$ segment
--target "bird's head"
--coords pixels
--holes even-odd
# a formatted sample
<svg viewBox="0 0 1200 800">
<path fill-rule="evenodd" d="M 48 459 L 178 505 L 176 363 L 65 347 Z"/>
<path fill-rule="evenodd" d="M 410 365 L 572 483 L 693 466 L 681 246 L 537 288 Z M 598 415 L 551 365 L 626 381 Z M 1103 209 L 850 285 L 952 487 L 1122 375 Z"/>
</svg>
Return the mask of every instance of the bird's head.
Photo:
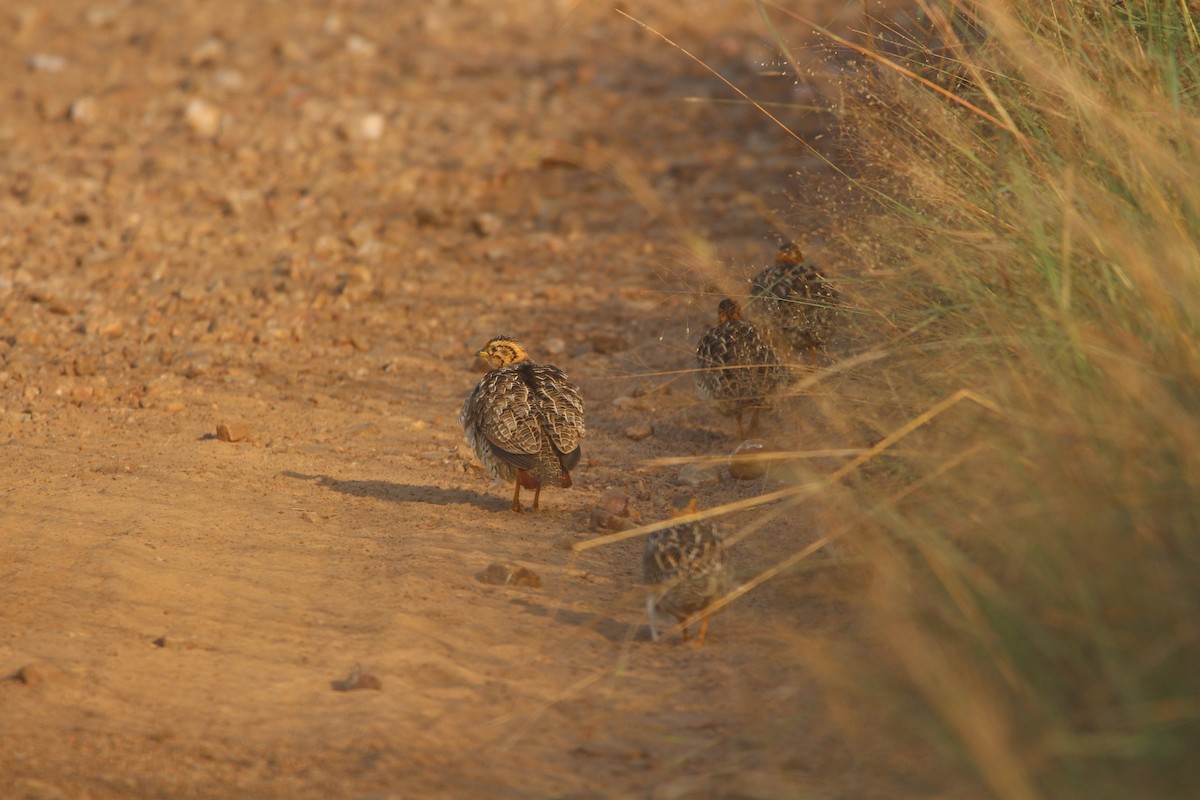
<svg viewBox="0 0 1200 800">
<path fill-rule="evenodd" d="M 682 494 L 672 498 L 669 515 L 672 519 L 697 513 L 698 509 L 698 500 L 696 496 L 691 494 Z"/>
<path fill-rule="evenodd" d="M 782 244 L 777 251 L 776 256 L 776 264 L 802 264 L 805 260 L 805 255 L 800 245 L 797 242 L 789 241 Z"/>
<path fill-rule="evenodd" d="M 726 298 L 721 301 L 718 308 L 718 319 L 719 323 L 724 323 L 729 321 L 741 319 L 740 307 L 736 301 Z"/>
<path fill-rule="evenodd" d="M 498 336 L 493 338 L 481 349 L 476 354 L 476 361 L 480 363 L 489 371 L 523 361 L 528 359 L 528 355 L 522 344 L 508 336 Z"/>
</svg>

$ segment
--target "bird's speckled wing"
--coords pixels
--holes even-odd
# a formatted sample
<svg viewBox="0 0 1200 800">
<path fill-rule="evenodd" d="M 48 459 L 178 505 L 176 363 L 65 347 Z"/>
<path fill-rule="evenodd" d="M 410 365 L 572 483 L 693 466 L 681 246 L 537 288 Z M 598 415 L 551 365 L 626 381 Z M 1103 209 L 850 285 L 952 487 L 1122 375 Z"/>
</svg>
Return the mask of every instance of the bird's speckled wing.
<svg viewBox="0 0 1200 800">
<path fill-rule="evenodd" d="M 842 303 L 841 295 L 826 279 L 816 266 L 806 262 L 777 264 L 766 267 L 751 279 L 750 312 L 767 320 L 795 347 L 823 347 L 833 331 Z"/>
<path fill-rule="evenodd" d="M 651 534 L 643 554 L 643 569 L 644 579 L 647 584 L 659 584 L 701 577 L 727 571 L 729 564 L 728 552 L 714 526 L 708 523 L 697 522 L 679 525 Z"/>
<path fill-rule="evenodd" d="M 503 368 L 488 373 L 482 378 L 464 404 L 462 418 L 477 430 L 497 452 L 499 456 L 518 467 L 531 468 L 536 460 L 535 456 L 543 447 L 543 439 L 536 409 L 537 402 L 530 388 L 515 368 Z"/>
<path fill-rule="evenodd" d="M 774 350 L 763 338 L 752 324 L 743 320 L 729 320 L 708 330 L 698 343 L 696 356 L 698 371 L 695 375 L 696 386 L 703 398 L 752 405 L 786 384 L 787 373 Z"/>
<path fill-rule="evenodd" d="M 585 434 L 584 415 L 584 405 L 580 390 L 560 369 L 549 365 L 529 365 L 527 374 L 533 386 L 538 415 L 546 433 L 556 450 L 563 454 L 563 468 L 569 470 L 578 463 L 580 456 L 580 443 Z"/>
</svg>

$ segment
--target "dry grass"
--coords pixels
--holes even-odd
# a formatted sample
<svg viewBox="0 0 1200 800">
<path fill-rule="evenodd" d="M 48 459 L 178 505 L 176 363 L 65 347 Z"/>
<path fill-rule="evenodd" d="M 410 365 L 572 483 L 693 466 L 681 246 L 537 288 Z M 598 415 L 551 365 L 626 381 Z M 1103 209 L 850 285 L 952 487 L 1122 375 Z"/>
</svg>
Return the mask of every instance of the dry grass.
<svg viewBox="0 0 1200 800">
<path fill-rule="evenodd" d="M 1011 797 L 1182 797 L 1195 788 L 1193 755 L 1200 750 L 1200 180 L 1200 42 L 1193 8 L 1177 0 L 1120 4 L 1018 0 L 1010 4 L 921 3 L 918 29 L 898 30 L 880 21 L 864 49 L 871 67 L 850 81 L 846 119 L 878 213 L 844 233 L 868 269 L 887 274 L 886 285 L 864 290 L 863 304 L 901 329 L 929 322 L 852 380 L 833 384 L 831 408 L 853 409 L 861 423 L 887 429 L 901 419 L 917 419 L 950 391 L 971 389 L 992 399 L 1003 414 L 958 418 L 923 435 L 919 454 L 822 498 L 830 515 L 850 520 L 842 542 L 865 568 L 861 642 L 806 642 L 802 647 L 838 716 L 866 751 L 883 754 L 875 772 L 897 794 Z"/>
<path fill-rule="evenodd" d="M 805 381 L 815 413 L 801 424 L 847 435 L 844 443 L 811 452 L 845 458 L 841 468 L 824 473 L 809 452 L 795 459 L 795 485 L 702 516 L 772 501 L 755 526 L 801 503 L 817 504 L 829 526 L 813 544 L 736 590 L 729 602 L 837 540 L 847 583 L 859 586 L 856 635 L 835 640 L 796 636 L 797 651 L 823 687 L 830 712 L 858 754 L 855 781 L 868 774 L 871 795 L 1031 798 L 1183 797 L 1195 790 L 1193 755 L 1200 750 L 1200 231 L 1200 38 L 1195 7 L 1181 0 L 1110 3 L 1021 0 L 1006 4 L 918 1 L 907 26 L 877 19 L 857 42 L 822 30 L 827 40 L 853 51 L 863 69 L 843 76 L 843 112 L 852 141 L 843 175 L 874 213 L 849 220 L 842 242 L 864 268 L 856 294 L 859 354 Z M 765 17 L 806 21 L 791 8 L 763 3 Z M 651 525 L 585 544 L 589 547 L 648 532 Z"/>
</svg>

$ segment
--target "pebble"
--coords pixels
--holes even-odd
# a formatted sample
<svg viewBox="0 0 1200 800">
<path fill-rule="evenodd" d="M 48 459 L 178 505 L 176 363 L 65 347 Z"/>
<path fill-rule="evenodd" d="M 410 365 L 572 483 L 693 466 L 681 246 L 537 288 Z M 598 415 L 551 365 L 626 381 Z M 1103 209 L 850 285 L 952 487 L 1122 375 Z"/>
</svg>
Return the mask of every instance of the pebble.
<svg viewBox="0 0 1200 800">
<path fill-rule="evenodd" d="M 64 57 L 55 55 L 38 53 L 29 55 L 26 60 L 26 66 L 30 71 L 39 72 L 61 72 L 66 66 L 67 62 Z"/>
<path fill-rule="evenodd" d="M 347 51 L 356 56 L 366 58 L 374 57 L 378 49 L 377 45 L 371 40 L 359 34 L 352 34 L 346 38 L 345 44 Z"/>
<path fill-rule="evenodd" d="M 61 673 L 56 667 L 44 662 L 34 662 L 25 665 L 9 676 L 9 680 L 28 686 L 37 686 L 54 679 Z"/>
<path fill-rule="evenodd" d="M 338 124 L 336 131 L 344 140 L 376 141 L 383 137 L 386 126 L 386 118 L 381 113 L 373 112 L 353 117 Z"/>
<path fill-rule="evenodd" d="M 648 410 L 651 405 L 651 401 L 645 397 L 635 397 L 627 395 L 622 395 L 612 400 L 611 404 L 615 407 L 622 410 Z"/>
<path fill-rule="evenodd" d="M 67 111 L 67 118 L 71 121 L 78 124 L 85 125 L 91 124 L 96 121 L 98 114 L 98 105 L 94 97 L 90 95 L 85 95 L 72 102 Z"/>
<path fill-rule="evenodd" d="M 761 455 L 767 452 L 766 444 L 761 440 L 754 439 L 741 442 L 730 456 L 728 464 L 728 472 L 735 480 L 754 480 L 764 477 L 768 471 L 768 462 L 762 459 Z"/>
<path fill-rule="evenodd" d="M 251 433 L 250 427 L 246 423 L 236 422 L 218 424 L 216 430 L 217 438 L 222 441 L 229 442 L 238 442 L 243 441 L 249 438 Z"/>
<path fill-rule="evenodd" d="M 542 584 L 540 576 L 531 570 L 502 562 L 491 562 L 479 576 L 481 582 L 493 585 L 512 585 L 525 586 L 538 589 Z"/>
<path fill-rule="evenodd" d="M 98 361 L 95 356 L 80 354 L 74 359 L 73 368 L 75 375 L 80 377 L 93 376 L 97 374 L 99 366 Z"/>
<path fill-rule="evenodd" d="M 718 485 L 721 481 L 721 475 L 716 467 L 697 464 L 688 464 L 681 469 L 676 481 L 676 485 L 697 488 L 704 488 Z"/>
<path fill-rule="evenodd" d="M 362 139 L 369 141 L 375 141 L 380 139 L 384 132 L 386 125 L 385 117 L 381 113 L 375 112 L 364 114 L 358 121 L 358 132 Z"/>
<path fill-rule="evenodd" d="M 502 229 L 502 221 L 498 215 L 490 212 L 483 212 L 473 217 L 471 221 L 471 228 L 474 233 L 482 238 L 492 237 Z"/>
<path fill-rule="evenodd" d="M 300 518 L 305 521 L 314 524 L 320 521 L 320 516 L 311 511 L 304 511 L 300 513 Z"/>
<path fill-rule="evenodd" d="M 633 441 L 640 441 L 654 436 L 654 430 L 653 426 L 647 423 L 629 425 L 624 430 L 624 435 L 629 439 Z"/>
<path fill-rule="evenodd" d="M 631 507 L 629 497 L 616 488 L 610 488 L 605 493 L 591 513 L 590 520 L 590 526 L 593 531 L 609 530 L 618 531 L 630 529 L 638 526 L 642 520 L 641 514 Z"/>
<path fill-rule="evenodd" d="M 209 66 L 223 59 L 226 51 L 225 44 L 218 38 L 210 37 L 193 50 L 189 56 L 189 61 L 192 66 Z"/>
<path fill-rule="evenodd" d="M 335 691 L 382 690 L 382 682 L 378 677 L 362 669 L 360 665 L 356 664 L 345 679 L 332 681 L 331 686 Z"/>
<path fill-rule="evenodd" d="M 202 99 L 194 98 L 187 105 L 184 111 L 184 118 L 187 125 L 194 134 L 206 138 L 213 138 L 220 132 L 222 113 L 219 107 Z"/>
<path fill-rule="evenodd" d="M 611 354 L 623 351 L 628 348 L 628 344 L 624 338 L 617 334 L 601 333 L 592 334 L 591 340 L 591 344 L 593 351 L 599 354 Z"/>
</svg>

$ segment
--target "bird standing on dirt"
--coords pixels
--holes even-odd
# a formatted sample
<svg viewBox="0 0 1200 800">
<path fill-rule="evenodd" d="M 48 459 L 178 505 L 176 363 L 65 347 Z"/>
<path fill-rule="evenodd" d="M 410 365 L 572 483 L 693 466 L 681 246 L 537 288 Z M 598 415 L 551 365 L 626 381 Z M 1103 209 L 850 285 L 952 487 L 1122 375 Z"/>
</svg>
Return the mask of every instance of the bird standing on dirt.
<svg viewBox="0 0 1200 800">
<path fill-rule="evenodd" d="M 787 242 L 778 249 L 775 263 L 766 267 L 752 278 L 748 308 L 753 318 L 761 320 L 782 339 L 782 343 L 796 351 L 806 353 L 810 366 L 815 365 L 818 353 L 824 350 L 835 329 L 842 303 L 841 296 L 814 264 L 807 262 L 800 247 L 795 242 Z"/>
<path fill-rule="evenodd" d="M 520 491 L 522 487 L 535 491 L 532 510 L 538 510 L 541 487 L 549 483 L 557 483 L 566 489 L 572 485 L 570 472 L 581 459 L 580 439 L 585 435 L 583 402 L 579 388 L 557 367 L 533 363 L 520 343 L 508 336 L 496 336 L 476 354 L 490 369 L 466 399 L 460 417 L 469 444 L 484 466 L 499 480 L 514 483 L 512 511 L 521 512 Z"/>
<path fill-rule="evenodd" d="M 732 584 L 729 554 L 714 524 L 704 521 L 691 521 L 650 533 L 643 555 L 643 574 L 645 583 L 652 587 L 646 601 L 652 639 L 658 641 L 658 625 L 672 625 L 706 609 L 711 603 L 730 589 Z M 682 496 L 673 501 L 670 515 L 672 519 L 696 513 L 698 504 L 695 496 Z M 703 645 L 711 617 L 705 614 L 701 619 L 696 641 L 697 648 Z M 685 642 L 690 638 L 686 626 L 681 632 Z"/>
<path fill-rule="evenodd" d="M 741 318 L 740 309 L 736 302 L 728 298 L 721 301 L 718 310 L 718 324 L 704 332 L 697 345 L 695 383 L 701 399 L 715 401 L 719 410 L 724 416 L 736 416 L 739 441 L 745 439 L 742 418 L 747 411 L 751 412 L 750 435 L 756 433 L 759 412 L 771 408 L 770 396 L 786 385 L 789 375 L 776 353 L 755 325 Z"/>
</svg>

